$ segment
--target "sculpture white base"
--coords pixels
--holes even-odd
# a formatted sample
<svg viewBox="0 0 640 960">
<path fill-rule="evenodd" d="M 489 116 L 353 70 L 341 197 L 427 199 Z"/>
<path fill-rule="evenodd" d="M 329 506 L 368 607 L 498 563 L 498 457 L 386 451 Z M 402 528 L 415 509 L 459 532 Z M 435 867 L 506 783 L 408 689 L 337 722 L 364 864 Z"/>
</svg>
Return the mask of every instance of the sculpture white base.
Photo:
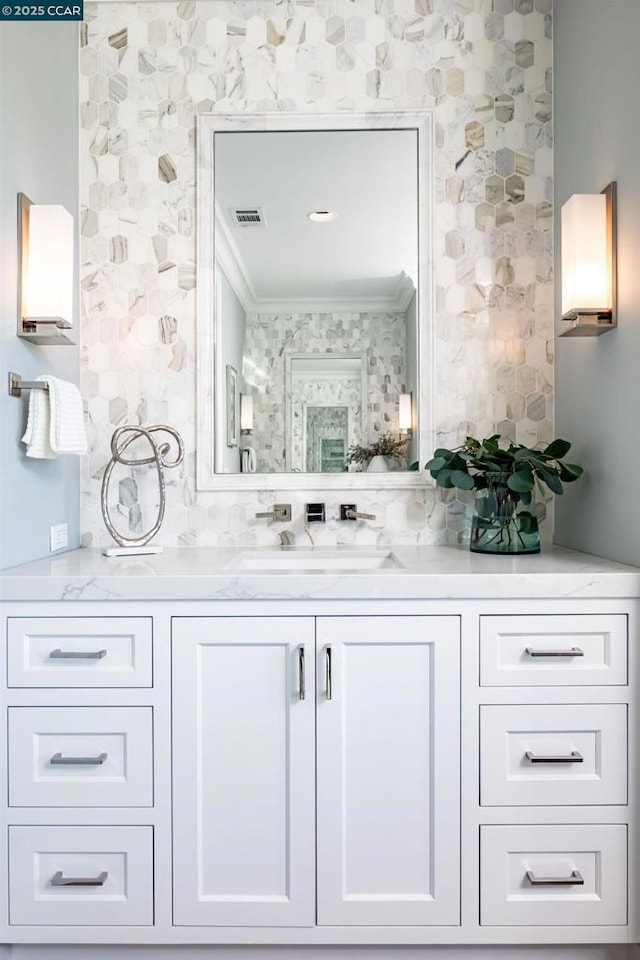
<svg viewBox="0 0 640 960">
<path fill-rule="evenodd" d="M 163 552 L 163 546 L 158 546 L 144 545 L 142 546 L 120 547 L 113 547 L 105 548 L 102 552 L 104 556 L 111 557 L 118 557 L 140 555 L 158 554 Z"/>
</svg>

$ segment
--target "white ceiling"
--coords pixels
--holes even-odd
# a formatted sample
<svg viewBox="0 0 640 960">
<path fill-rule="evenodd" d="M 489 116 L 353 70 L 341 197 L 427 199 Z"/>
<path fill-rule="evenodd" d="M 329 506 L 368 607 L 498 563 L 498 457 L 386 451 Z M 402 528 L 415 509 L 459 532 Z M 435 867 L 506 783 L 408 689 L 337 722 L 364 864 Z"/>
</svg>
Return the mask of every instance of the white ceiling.
<svg viewBox="0 0 640 960">
<path fill-rule="evenodd" d="M 219 234 L 226 234 L 226 241 L 251 297 L 259 305 L 266 302 L 309 301 L 392 300 L 406 298 L 407 276 L 416 285 L 418 269 L 418 221 L 417 134 L 415 130 L 375 130 L 349 131 L 249 132 L 215 134 L 215 192 Z M 234 207 L 261 207 L 267 220 L 265 227 L 237 227 L 229 214 Z M 336 211 L 336 221 L 318 224 L 309 221 L 306 214 L 317 209 Z"/>
</svg>

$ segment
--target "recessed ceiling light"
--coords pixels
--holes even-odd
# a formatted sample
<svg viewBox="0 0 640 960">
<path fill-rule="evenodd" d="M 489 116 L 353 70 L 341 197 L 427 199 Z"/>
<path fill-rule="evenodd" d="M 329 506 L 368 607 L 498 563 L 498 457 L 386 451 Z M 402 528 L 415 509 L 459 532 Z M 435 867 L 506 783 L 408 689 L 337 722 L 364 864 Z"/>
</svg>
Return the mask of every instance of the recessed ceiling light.
<svg viewBox="0 0 640 960">
<path fill-rule="evenodd" d="M 321 223 L 330 222 L 336 219 L 338 215 L 335 212 L 327 210 L 316 210 L 307 214 L 308 219 L 314 222 Z"/>
</svg>

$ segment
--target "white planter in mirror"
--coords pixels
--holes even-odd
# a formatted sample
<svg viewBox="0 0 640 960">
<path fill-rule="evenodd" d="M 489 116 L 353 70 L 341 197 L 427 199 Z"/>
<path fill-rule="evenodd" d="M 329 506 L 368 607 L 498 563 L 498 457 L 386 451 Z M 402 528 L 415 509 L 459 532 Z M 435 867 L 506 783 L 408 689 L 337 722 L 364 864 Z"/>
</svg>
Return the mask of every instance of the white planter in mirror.
<svg viewBox="0 0 640 960">
<path fill-rule="evenodd" d="M 382 473 L 389 472 L 389 467 L 387 458 L 381 455 L 375 455 L 370 461 L 367 467 L 367 472 L 372 473 Z"/>
<path fill-rule="evenodd" d="M 198 131 L 198 389 L 197 486 L 201 490 L 391 488 L 424 486 L 424 475 L 406 470 L 349 471 L 346 459 L 349 445 L 364 444 L 381 432 L 397 433 L 399 396 L 410 391 L 417 399 L 415 432 L 407 452 L 407 462 L 427 460 L 433 447 L 433 258 L 431 232 L 433 119 L 430 112 L 377 112 L 366 114 L 201 116 Z M 256 455 L 256 473 L 241 472 L 241 449 L 226 442 L 229 397 L 223 372 L 230 364 L 238 373 L 237 393 L 252 395 L 254 415 L 251 443 Z M 307 214 L 319 209 L 335 212 L 335 218 L 314 224 Z M 343 358 L 343 369 L 326 362 Z"/>
</svg>

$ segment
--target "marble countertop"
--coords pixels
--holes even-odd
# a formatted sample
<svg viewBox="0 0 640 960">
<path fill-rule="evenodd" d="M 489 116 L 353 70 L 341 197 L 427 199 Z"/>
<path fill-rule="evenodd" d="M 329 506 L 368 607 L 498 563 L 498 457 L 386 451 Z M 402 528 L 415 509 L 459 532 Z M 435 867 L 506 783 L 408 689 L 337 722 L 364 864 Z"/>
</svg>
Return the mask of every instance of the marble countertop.
<svg viewBox="0 0 640 960">
<path fill-rule="evenodd" d="M 344 569 L 280 570 L 236 569 L 244 553 L 255 559 L 261 554 L 281 557 L 287 554 L 270 548 L 239 550 L 191 547 L 170 549 L 156 555 L 107 558 L 97 549 L 79 549 L 0 572 L 0 599 L 5 601 L 110 600 L 338 599 L 555 598 L 640 598 L 640 569 L 558 547 L 547 547 L 540 555 L 505 557 L 471 554 L 467 548 L 440 546 L 423 547 L 391 546 L 383 549 L 392 553 L 400 566 L 359 570 Z M 333 558 L 344 553 L 355 557 L 374 554 L 373 548 L 318 548 L 313 551 L 314 564 L 323 553 Z M 296 561 L 305 548 L 295 548 Z M 306 548 L 306 556 L 311 557 L 311 548 Z"/>
</svg>

